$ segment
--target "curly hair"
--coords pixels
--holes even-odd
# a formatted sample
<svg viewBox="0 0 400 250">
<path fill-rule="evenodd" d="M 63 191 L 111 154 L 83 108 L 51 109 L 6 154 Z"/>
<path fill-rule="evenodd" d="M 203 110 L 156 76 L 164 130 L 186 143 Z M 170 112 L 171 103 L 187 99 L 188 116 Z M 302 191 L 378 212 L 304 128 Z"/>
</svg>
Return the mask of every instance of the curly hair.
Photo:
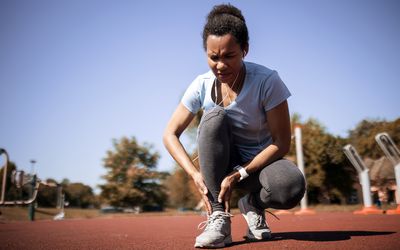
<svg viewBox="0 0 400 250">
<path fill-rule="evenodd" d="M 206 51 L 206 42 L 209 35 L 224 36 L 222 35 L 230 34 L 235 38 L 237 42 L 243 50 L 248 44 L 249 40 L 248 30 L 246 24 L 245 19 L 239 9 L 229 4 L 215 5 L 210 12 L 207 17 L 207 21 L 204 27 L 202 37 L 203 35 L 203 46 Z"/>
</svg>

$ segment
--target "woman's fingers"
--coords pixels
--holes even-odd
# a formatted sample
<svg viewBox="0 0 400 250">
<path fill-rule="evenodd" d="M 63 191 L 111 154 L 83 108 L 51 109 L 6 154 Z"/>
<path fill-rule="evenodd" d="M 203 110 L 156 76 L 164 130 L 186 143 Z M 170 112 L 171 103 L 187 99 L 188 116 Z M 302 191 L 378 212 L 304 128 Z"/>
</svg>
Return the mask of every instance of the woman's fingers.
<svg viewBox="0 0 400 250">
<path fill-rule="evenodd" d="M 210 215 L 212 211 L 212 208 L 210 203 L 207 197 L 207 196 L 204 195 L 203 197 L 204 205 L 208 214 Z"/>
<path fill-rule="evenodd" d="M 206 210 L 208 214 L 211 214 L 212 208 L 209 200 L 206 194 L 208 193 L 208 190 L 200 173 L 198 173 L 194 179 L 195 184 L 197 187 L 202 197 L 204 204 Z"/>
<path fill-rule="evenodd" d="M 230 183 L 229 179 L 226 178 L 222 181 L 221 186 L 221 190 L 218 196 L 218 202 L 223 203 L 224 203 L 225 207 L 225 212 L 229 212 L 230 210 L 230 196 L 231 198 L 232 186 L 231 188 L 232 183 Z"/>
<path fill-rule="evenodd" d="M 209 193 L 208 192 L 208 190 L 200 173 L 199 172 L 196 176 L 195 180 L 194 180 L 196 185 L 199 189 L 200 193 L 205 194 Z"/>
<path fill-rule="evenodd" d="M 230 188 L 228 188 L 224 194 L 223 199 L 225 206 L 225 212 L 229 212 L 230 210 L 230 202 L 231 192 L 232 192 Z"/>
<path fill-rule="evenodd" d="M 221 190 L 218 196 L 218 202 L 222 203 L 222 202 L 226 200 L 227 196 L 226 198 L 227 194 L 230 198 L 231 189 L 232 191 L 231 185 L 232 185 L 229 180 L 230 179 L 226 178 L 222 181 L 221 186 Z"/>
<path fill-rule="evenodd" d="M 221 203 L 225 200 L 224 197 L 227 190 L 227 189 L 224 185 L 223 187 L 222 185 L 221 190 L 218 197 L 218 202 Z"/>
<path fill-rule="evenodd" d="M 230 199 L 226 199 L 228 200 L 225 200 L 225 212 L 229 213 L 230 211 Z"/>
<path fill-rule="evenodd" d="M 200 186 L 203 194 L 206 195 L 208 191 L 208 190 L 203 181 L 200 183 Z"/>
</svg>

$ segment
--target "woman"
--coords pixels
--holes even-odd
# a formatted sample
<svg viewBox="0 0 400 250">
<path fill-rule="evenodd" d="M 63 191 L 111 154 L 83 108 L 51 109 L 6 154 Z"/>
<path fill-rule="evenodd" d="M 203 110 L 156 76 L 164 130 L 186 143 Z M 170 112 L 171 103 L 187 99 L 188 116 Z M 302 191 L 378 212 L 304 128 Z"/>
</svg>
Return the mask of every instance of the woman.
<svg viewBox="0 0 400 250">
<path fill-rule="evenodd" d="M 164 144 L 172 156 L 178 163 L 193 179 L 204 201 L 208 214 L 208 218 L 205 231 L 196 238 L 195 247 L 222 247 L 232 242 L 229 203 L 232 190 L 236 187 L 247 190 L 248 194 L 239 200 L 239 208 L 248 225 L 247 238 L 254 240 L 265 240 L 272 236 L 265 219 L 264 209 L 268 208 L 287 209 L 294 207 L 301 199 L 305 191 L 305 181 L 303 175 L 293 163 L 282 158 L 289 150 L 291 137 L 289 111 L 286 99 L 290 96 L 290 92 L 278 76 L 277 72 L 260 65 L 243 61 L 249 49 L 247 26 L 240 10 L 230 4 L 215 6 L 209 14 L 203 32 L 203 44 L 211 71 L 197 77 L 188 88 L 168 124 L 164 133 Z M 192 120 L 199 109 L 205 110 L 198 129 L 198 146 L 200 173 L 195 167 L 179 140 L 180 136 Z"/>
</svg>

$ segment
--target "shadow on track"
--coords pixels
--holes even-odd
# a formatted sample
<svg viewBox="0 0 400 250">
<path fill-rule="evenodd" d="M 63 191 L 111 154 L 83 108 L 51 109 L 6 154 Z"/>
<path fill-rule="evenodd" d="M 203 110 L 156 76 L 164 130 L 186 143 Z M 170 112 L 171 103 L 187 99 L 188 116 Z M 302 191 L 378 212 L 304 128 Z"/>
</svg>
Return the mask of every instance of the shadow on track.
<svg viewBox="0 0 400 250">
<path fill-rule="evenodd" d="M 255 244 L 263 242 L 274 241 L 287 240 L 310 241 L 316 241 L 320 242 L 327 241 L 339 241 L 348 240 L 352 238 L 350 237 L 357 236 L 367 236 L 388 235 L 396 232 L 382 231 L 384 232 L 374 231 L 306 231 L 304 232 L 289 232 L 273 233 L 271 239 L 264 241 L 255 241 L 243 240 L 234 242 L 228 246 L 230 247 L 245 244 Z"/>
<path fill-rule="evenodd" d="M 306 231 L 304 232 L 290 232 L 274 233 L 272 234 L 273 238 L 271 240 L 273 241 L 290 239 L 302 241 L 334 241 L 349 240 L 353 236 L 367 236 L 386 235 L 396 233 L 392 232 L 385 231 L 381 232 L 377 231 Z"/>
</svg>

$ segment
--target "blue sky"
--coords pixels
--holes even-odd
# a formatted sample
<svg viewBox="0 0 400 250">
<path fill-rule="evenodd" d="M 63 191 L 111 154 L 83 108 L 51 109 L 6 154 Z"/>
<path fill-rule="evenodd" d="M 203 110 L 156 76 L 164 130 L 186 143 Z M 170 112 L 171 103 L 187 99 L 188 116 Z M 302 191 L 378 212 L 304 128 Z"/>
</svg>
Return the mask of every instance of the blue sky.
<svg viewBox="0 0 400 250">
<path fill-rule="evenodd" d="M 208 70 L 202 44 L 201 33 L 208 11 L 221 1 L 55 1 L 20 1 L 2 0 L 0 4 L 0 147 L 5 148 L 20 169 L 30 170 L 30 159 L 37 159 L 36 170 L 41 178 L 68 178 L 72 181 L 81 181 L 94 187 L 102 181 L 100 177 L 105 171 L 102 162 L 107 150 L 112 149 L 112 138 L 135 136 L 141 143 L 150 142 L 161 155 L 158 170 L 171 170 L 175 164 L 162 145 L 162 132 L 186 87 L 198 75 Z M 230 1 L 241 9 L 246 19 L 250 34 L 250 51 L 245 60 L 261 64 L 278 71 L 293 95 L 289 100 L 290 111 L 300 113 L 304 120 L 312 117 L 318 119 L 330 133 L 343 136 L 360 121 L 367 118 L 393 120 L 399 117 L 398 98 L 400 91 L 400 1 L 347 1 L 343 0 L 327 1 L 261 1 Z"/>
</svg>

